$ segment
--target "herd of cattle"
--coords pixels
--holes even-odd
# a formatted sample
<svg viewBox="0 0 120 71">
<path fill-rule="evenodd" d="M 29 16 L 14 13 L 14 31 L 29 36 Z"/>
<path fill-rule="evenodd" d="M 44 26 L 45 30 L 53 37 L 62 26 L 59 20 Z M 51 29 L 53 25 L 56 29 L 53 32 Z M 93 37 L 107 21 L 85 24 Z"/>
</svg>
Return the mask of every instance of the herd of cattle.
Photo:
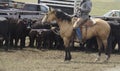
<svg viewBox="0 0 120 71">
<path fill-rule="evenodd" d="M 16 49 L 19 43 L 20 49 L 24 49 L 22 48 L 25 47 L 25 41 L 27 36 L 28 36 L 30 41 L 29 44 L 30 47 L 34 47 L 34 43 L 36 39 L 36 47 L 39 49 L 43 48 L 41 47 L 46 48 L 51 48 L 64 47 L 62 46 L 63 42 L 59 35 L 54 34 L 52 30 L 50 29 L 51 27 L 50 25 L 46 24 L 47 25 L 42 25 L 41 23 L 41 19 L 35 20 L 27 19 L 23 19 L 7 18 L 0 18 L 1 19 L 3 20 L 0 20 L 0 43 L 2 47 L 3 45 L 5 50 L 6 50 L 10 49 L 10 47 L 15 47 Z M 55 26 L 54 23 L 52 26 Z"/>
<path fill-rule="evenodd" d="M 58 35 L 54 33 L 54 30 L 57 30 L 55 29 L 51 29 L 51 25 L 52 26 L 59 28 L 57 24 L 50 24 L 52 25 L 44 24 L 44 26 L 41 22 L 41 19 L 31 20 L 33 19 L 23 19 L 7 18 L 2 18 L 1 16 L 0 21 L 0 46 L 5 48 L 3 49 L 7 50 L 11 48 L 10 47 L 18 48 L 19 45 L 21 50 L 22 49 L 24 48 L 22 47 L 26 47 L 25 44 L 26 37 L 29 37 L 29 47 L 35 47 L 34 45 L 35 39 L 36 41 L 36 48 L 40 49 L 43 48 L 62 49 L 64 48 L 63 43 L 63 42 L 62 38 Z M 120 51 L 120 32 L 119 34 L 120 30 L 120 20 L 115 20 L 107 18 L 102 18 L 107 21 L 108 21 L 111 27 L 111 31 L 108 41 L 108 47 L 112 49 L 113 51 L 115 48 L 116 44 L 118 44 L 118 51 Z M 86 41 L 84 45 L 80 45 L 80 48 L 86 49 L 91 51 L 95 50 L 96 52 L 97 48 L 97 42 L 95 37 L 92 38 Z M 18 43 L 20 40 L 20 44 Z"/>
</svg>

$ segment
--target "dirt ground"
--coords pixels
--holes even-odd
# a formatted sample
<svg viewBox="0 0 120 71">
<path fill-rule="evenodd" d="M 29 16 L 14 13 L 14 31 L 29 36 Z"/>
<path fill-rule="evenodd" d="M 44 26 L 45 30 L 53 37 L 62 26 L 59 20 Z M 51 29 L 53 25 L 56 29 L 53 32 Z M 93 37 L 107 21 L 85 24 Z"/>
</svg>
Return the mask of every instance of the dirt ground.
<svg viewBox="0 0 120 71">
<path fill-rule="evenodd" d="M 87 53 L 78 51 L 76 52 L 72 52 L 72 60 L 69 62 L 64 62 L 64 51 L 56 50 L 39 50 L 31 48 L 25 48 L 22 50 L 11 50 L 7 52 L 6 52 L 2 50 L 0 50 L 0 71 L 120 71 L 120 55 L 118 54 L 112 54 L 110 61 L 108 63 L 104 63 L 105 56 L 106 55 L 102 54 L 101 61 L 97 62 L 94 62 L 95 58 L 97 53 Z"/>
</svg>

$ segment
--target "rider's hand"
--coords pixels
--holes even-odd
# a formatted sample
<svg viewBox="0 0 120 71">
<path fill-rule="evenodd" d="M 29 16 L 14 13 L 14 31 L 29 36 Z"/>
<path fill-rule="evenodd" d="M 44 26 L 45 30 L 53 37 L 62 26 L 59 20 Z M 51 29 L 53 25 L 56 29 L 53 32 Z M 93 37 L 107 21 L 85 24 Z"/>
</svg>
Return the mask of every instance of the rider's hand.
<svg viewBox="0 0 120 71">
<path fill-rule="evenodd" d="M 78 22 L 79 24 L 80 18 L 78 18 L 75 22 L 73 26 L 74 29 L 78 27 L 79 26 Z"/>
</svg>

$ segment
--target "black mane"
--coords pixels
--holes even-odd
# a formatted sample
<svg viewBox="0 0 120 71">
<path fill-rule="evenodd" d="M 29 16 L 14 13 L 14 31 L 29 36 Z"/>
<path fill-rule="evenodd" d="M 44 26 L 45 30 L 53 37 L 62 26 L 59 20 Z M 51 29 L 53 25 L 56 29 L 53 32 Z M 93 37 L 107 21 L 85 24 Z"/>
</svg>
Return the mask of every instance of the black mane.
<svg viewBox="0 0 120 71">
<path fill-rule="evenodd" d="M 57 11 L 56 9 L 56 17 L 59 19 L 64 20 L 71 21 L 71 17 L 63 12 L 61 11 Z"/>
</svg>

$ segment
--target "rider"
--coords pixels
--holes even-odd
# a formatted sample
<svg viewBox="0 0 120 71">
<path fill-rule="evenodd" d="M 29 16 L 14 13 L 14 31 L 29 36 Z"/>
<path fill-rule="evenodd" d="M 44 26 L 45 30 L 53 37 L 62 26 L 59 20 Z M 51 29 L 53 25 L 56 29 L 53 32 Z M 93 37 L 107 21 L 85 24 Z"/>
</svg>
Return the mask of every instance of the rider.
<svg viewBox="0 0 120 71">
<path fill-rule="evenodd" d="M 81 23 L 82 26 L 89 18 L 89 14 L 92 8 L 92 4 L 91 0 L 81 0 L 80 3 L 80 5 L 78 9 L 77 7 L 77 12 L 75 14 L 76 17 L 78 17 L 77 21 L 74 23 L 73 27 L 75 30 L 77 34 L 78 38 L 80 41 L 80 43 L 82 39 L 82 35 L 79 27 Z"/>
</svg>

